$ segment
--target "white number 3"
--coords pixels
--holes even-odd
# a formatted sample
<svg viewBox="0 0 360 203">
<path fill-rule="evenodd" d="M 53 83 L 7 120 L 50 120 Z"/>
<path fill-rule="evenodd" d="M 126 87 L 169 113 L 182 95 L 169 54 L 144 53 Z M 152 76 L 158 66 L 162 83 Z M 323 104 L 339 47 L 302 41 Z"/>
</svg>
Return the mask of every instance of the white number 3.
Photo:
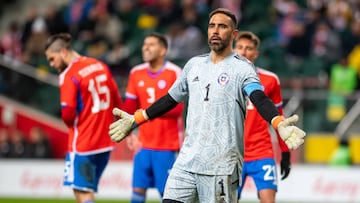
<svg viewBox="0 0 360 203">
<path fill-rule="evenodd" d="M 110 104 L 110 92 L 108 87 L 105 83 L 104 85 L 103 82 L 107 81 L 107 76 L 104 74 L 95 77 L 95 82 L 92 78 L 89 82 L 89 84 L 88 89 L 92 96 L 93 103 L 92 110 L 91 108 L 92 113 L 98 113 L 99 111 L 108 109 Z M 100 98 L 101 95 L 105 95 L 105 97 Z"/>
</svg>

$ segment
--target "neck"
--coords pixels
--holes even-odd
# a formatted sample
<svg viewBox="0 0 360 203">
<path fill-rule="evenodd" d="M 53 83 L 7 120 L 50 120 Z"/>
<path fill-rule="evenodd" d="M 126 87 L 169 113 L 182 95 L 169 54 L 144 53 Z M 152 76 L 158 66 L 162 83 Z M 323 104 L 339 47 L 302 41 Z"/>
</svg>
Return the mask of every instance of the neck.
<svg viewBox="0 0 360 203">
<path fill-rule="evenodd" d="M 150 66 L 150 71 L 152 72 L 156 72 L 160 70 L 163 66 L 165 62 L 165 60 L 163 59 L 160 59 L 156 60 L 149 62 Z"/>
<path fill-rule="evenodd" d="M 216 64 L 222 61 L 223 60 L 232 53 L 232 48 L 230 47 L 228 48 L 227 48 L 223 51 L 219 53 L 212 50 L 211 53 L 211 59 L 214 64 Z"/>
<path fill-rule="evenodd" d="M 66 55 L 64 60 L 67 65 L 68 65 L 73 62 L 73 61 L 81 56 L 80 54 L 74 51 L 70 51 L 69 53 L 68 51 L 67 57 Z"/>
</svg>

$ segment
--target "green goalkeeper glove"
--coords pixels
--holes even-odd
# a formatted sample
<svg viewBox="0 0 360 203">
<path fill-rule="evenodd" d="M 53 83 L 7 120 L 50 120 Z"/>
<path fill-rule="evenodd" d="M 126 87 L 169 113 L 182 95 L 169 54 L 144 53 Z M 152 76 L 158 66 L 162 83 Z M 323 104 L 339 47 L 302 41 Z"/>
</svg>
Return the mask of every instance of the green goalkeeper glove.
<svg viewBox="0 0 360 203">
<path fill-rule="evenodd" d="M 109 134 L 111 138 L 111 140 L 115 142 L 119 142 L 121 141 L 130 134 L 130 132 L 144 122 L 148 120 L 145 111 L 141 110 L 136 111 L 134 115 L 131 115 L 120 109 L 114 107 L 113 111 L 113 115 L 119 117 L 119 119 L 111 124 L 109 128 Z"/>
<path fill-rule="evenodd" d="M 289 149 L 294 150 L 296 149 L 304 143 L 304 138 L 306 134 L 305 132 L 296 126 L 292 125 L 294 124 L 298 121 L 298 117 L 297 115 L 293 115 L 292 117 L 286 118 L 279 116 L 273 118 L 272 122 L 271 122 L 274 128 L 277 129 L 281 137 L 288 147 Z"/>
</svg>

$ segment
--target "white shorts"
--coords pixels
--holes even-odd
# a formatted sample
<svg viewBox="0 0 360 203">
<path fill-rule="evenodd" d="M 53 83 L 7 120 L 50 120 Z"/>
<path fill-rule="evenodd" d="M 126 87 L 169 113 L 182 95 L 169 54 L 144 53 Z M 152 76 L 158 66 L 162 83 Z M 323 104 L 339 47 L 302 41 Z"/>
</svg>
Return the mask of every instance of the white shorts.
<svg viewBox="0 0 360 203">
<path fill-rule="evenodd" d="M 234 169 L 233 175 L 205 175 L 193 173 L 178 169 L 174 168 L 171 171 L 166 183 L 163 199 L 169 199 L 178 201 L 186 203 L 190 202 L 211 203 L 230 203 L 237 202 L 237 188 L 239 184 L 239 179 L 237 171 Z"/>
</svg>

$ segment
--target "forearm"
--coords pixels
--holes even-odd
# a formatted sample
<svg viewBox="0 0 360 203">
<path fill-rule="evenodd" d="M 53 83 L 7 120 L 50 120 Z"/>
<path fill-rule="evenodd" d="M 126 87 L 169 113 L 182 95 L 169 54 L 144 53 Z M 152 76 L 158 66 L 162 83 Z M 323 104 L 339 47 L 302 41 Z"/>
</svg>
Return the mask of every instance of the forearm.
<svg viewBox="0 0 360 203">
<path fill-rule="evenodd" d="M 160 117 L 165 118 L 177 118 L 182 115 L 184 107 L 184 104 L 182 103 L 178 103 L 175 108 L 172 109 Z"/>
<path fill-rule="evenodd" d="M 274 118 L 280 115 L 277 109 L 272 101 L 265 95 L 263 91 L 259 90 L 256 90 L 252 92 L 249 97 L 251 101 L 254 105 L 262 117 L 268 122 L 272 124 L 273 118 Z"/>
<path fill-rule="evenodd" d="M 68 107 L 63 107 L 61 113 L 62 120 L 63 120 L 65 124 L 69 127 L 73 126 L 76 116 L 76 112 L 75 108 L 71 107 L 66 106 Z"/>
<path fill-rule="evenodd" d="M 166 95 L 162 97 L 145 110 L 146 114 L 147 115 L 149 120 L 150 120 L 163 115 L 169 111 L 177 106 L 178 102 L 177 102 L 168 94 L 166 94 Z"/>
</svg>

